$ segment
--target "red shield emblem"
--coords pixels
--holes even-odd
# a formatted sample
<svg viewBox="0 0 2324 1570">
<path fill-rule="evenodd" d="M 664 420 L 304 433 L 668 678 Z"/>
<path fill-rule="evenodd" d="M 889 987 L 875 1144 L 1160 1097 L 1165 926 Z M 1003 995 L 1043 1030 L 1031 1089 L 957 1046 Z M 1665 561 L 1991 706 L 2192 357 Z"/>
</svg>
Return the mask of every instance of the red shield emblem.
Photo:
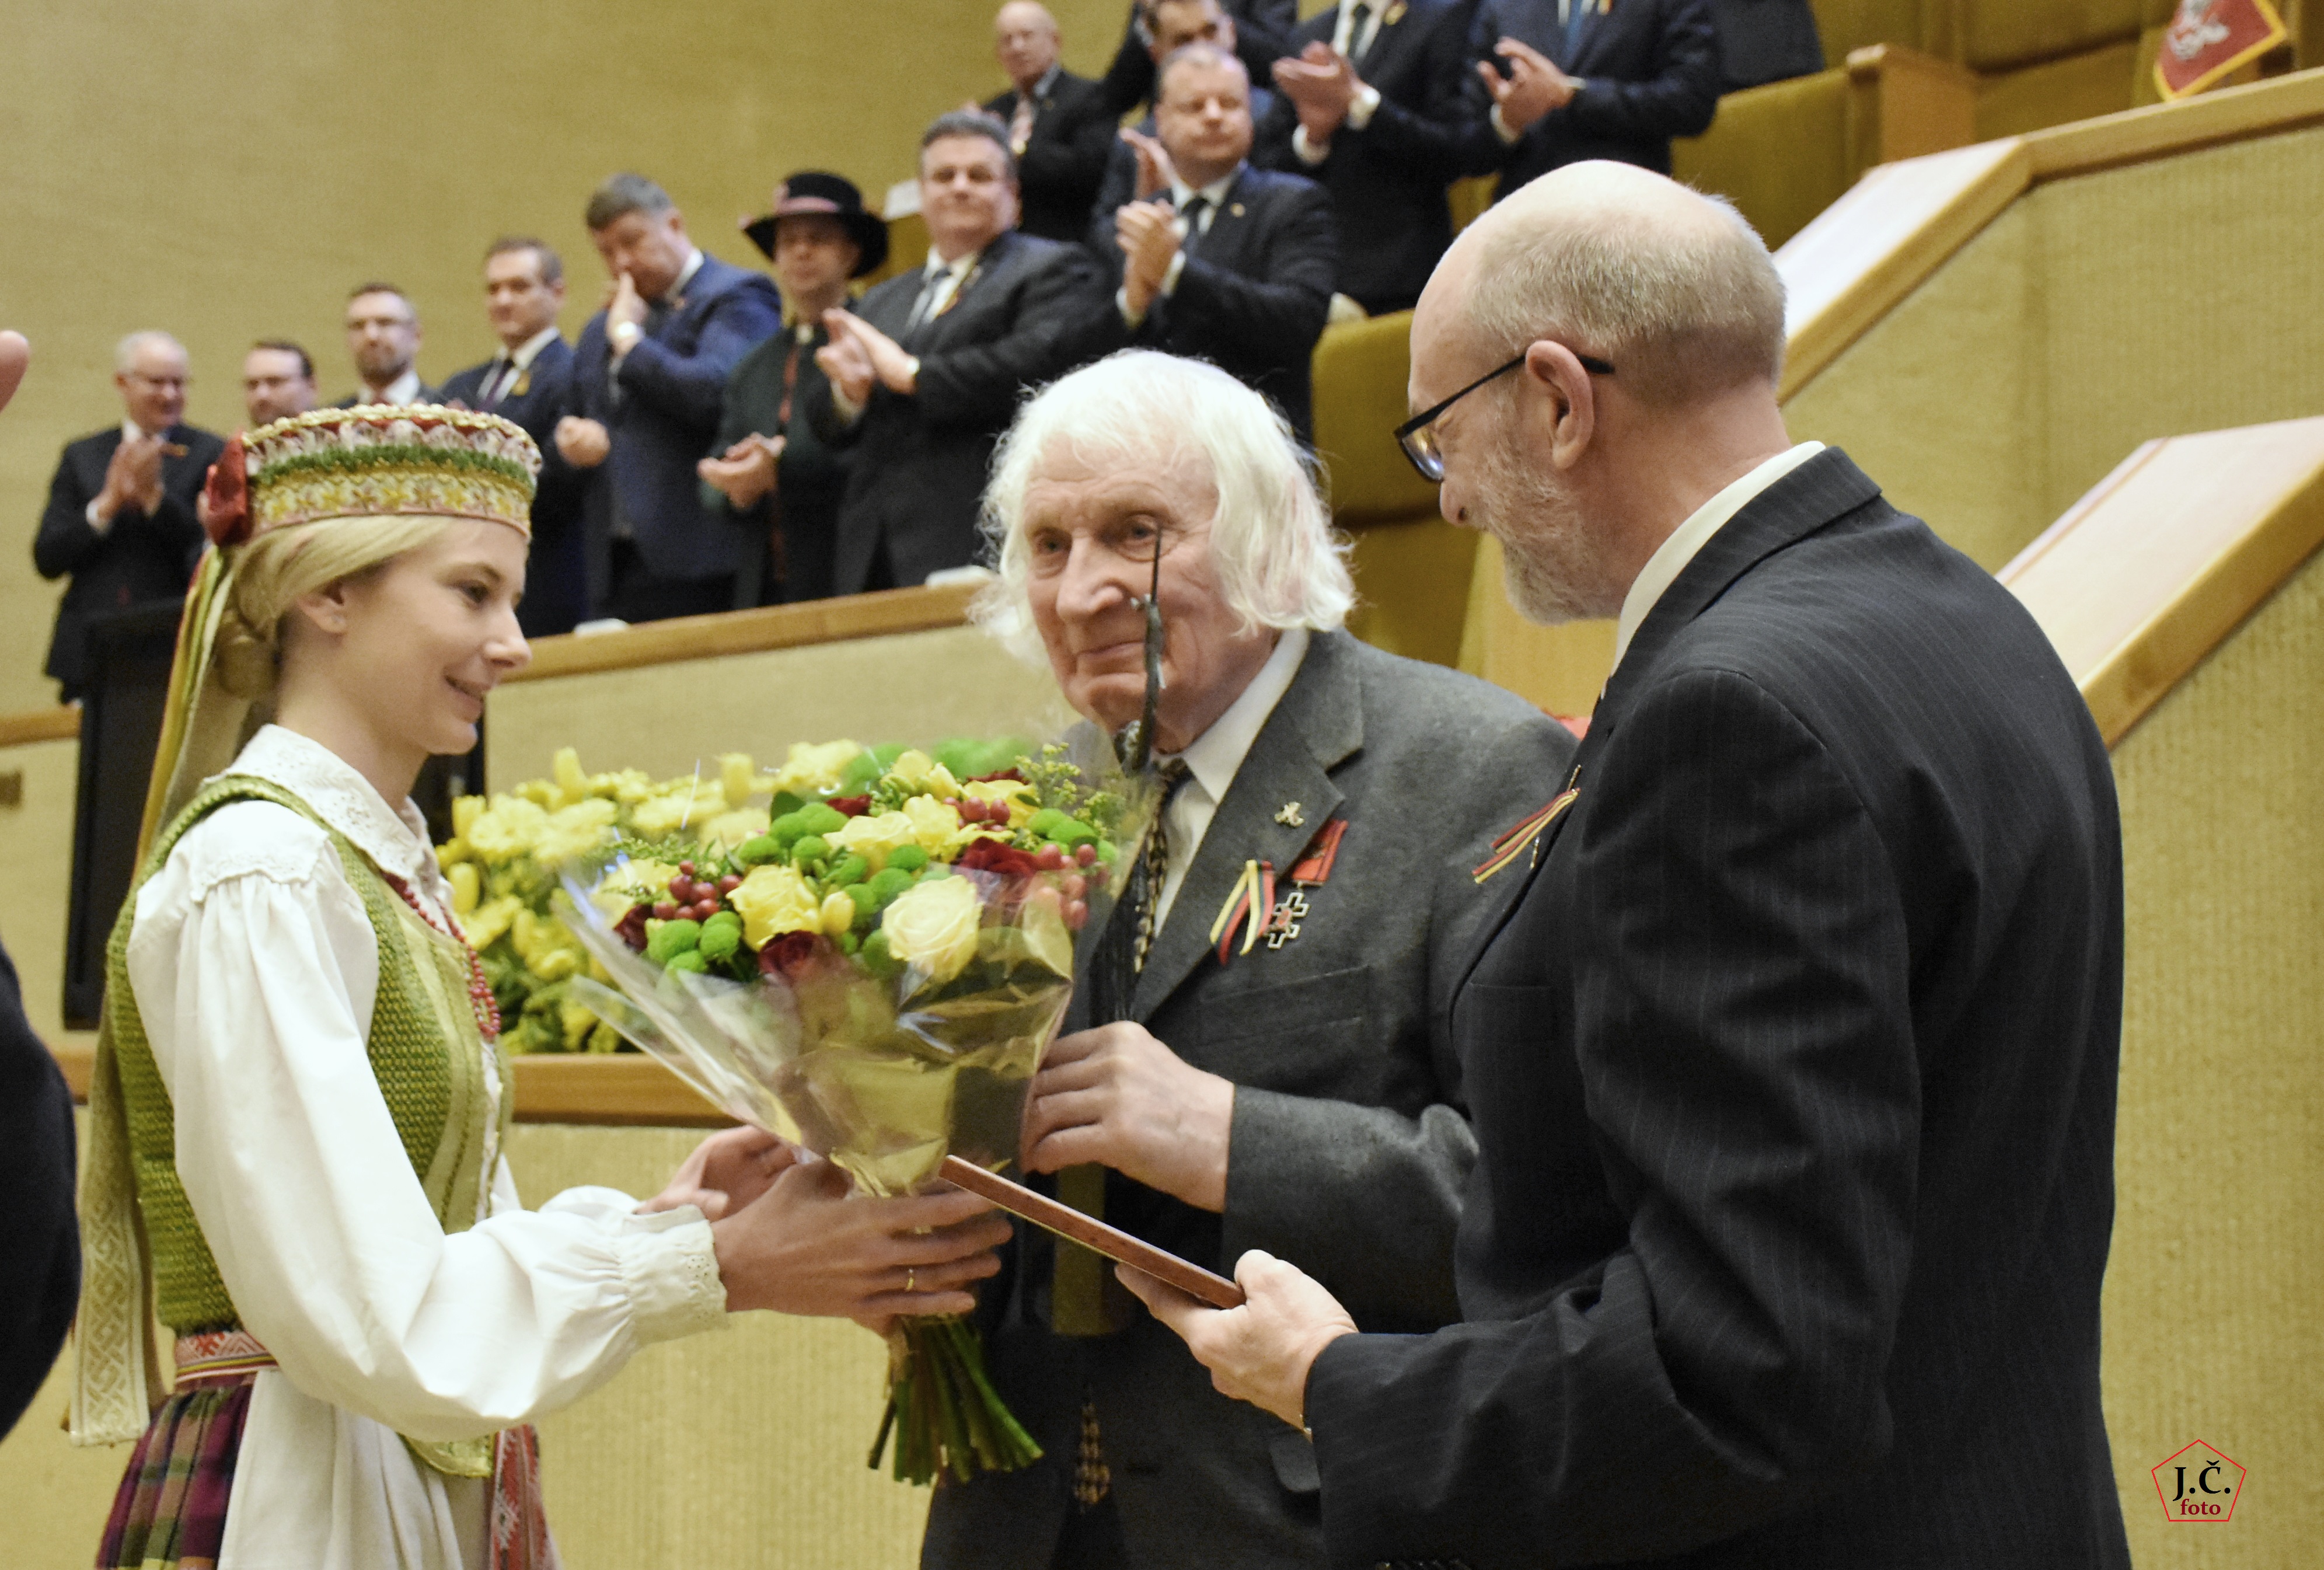
<svg viewBox="0 0 2324 1570">
<path fill-rule="evenodd" d="M 2282 19 L 2267 0 L 2181 0 L 2162 38 L 2155 66 L 2155 78 L 2160 94 L 2167 101 L 2200 92 L 2284 41 L 2288 35 Z"/>
</svg>

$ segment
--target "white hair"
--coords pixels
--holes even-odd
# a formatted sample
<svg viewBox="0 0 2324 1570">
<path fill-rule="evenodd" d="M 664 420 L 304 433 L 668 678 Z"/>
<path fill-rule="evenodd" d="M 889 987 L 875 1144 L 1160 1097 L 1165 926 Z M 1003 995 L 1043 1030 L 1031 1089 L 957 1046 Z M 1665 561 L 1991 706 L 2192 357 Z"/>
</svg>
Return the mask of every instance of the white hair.
<svg viewBox="0 0 2324 1570">
<path fill-rule="evenodd" d="M 134 370 L 138 353 L 148 343 L 166 344 L 182 358 L 186 357 L 185 346 L 170 333 L 157 329 L 144 329 L 128 334 L 116 344 L 114 356 L 116 373 L 126 374 Z"/>
<path fill-rule="evenodd" d="M 1211 364 L 1147 350 L 1123 350 L 1051 383 L 1025 402 L 996 450 L 981 519 L 1000 573 L 973 606 L 973 619 L 1030 659 L 1040 651 L 1026 594 L 1030 563 L 1021 527 L 1027 490 L 1047 457 L 1061 443 L 1081 461 L 1167 468 L 1190 457 L 1199 459 L 1218 496 L 1209 537 L 1212 562 L 1227 604 L 1246 633 L 1259 628 L 1329 630 L 1341 626 L 1355 598 L 1343 541 L 1332 529 L 1316 468 L 1283 419 L 1260 395 Z"/>
</svg>

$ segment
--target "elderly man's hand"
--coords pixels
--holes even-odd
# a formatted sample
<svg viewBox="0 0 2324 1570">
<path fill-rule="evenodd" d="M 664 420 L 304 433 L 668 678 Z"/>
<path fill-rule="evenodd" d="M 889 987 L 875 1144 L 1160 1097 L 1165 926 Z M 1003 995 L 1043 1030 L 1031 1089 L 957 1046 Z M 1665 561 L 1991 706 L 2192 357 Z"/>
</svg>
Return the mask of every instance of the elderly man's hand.
<svg viewBox="0 0 2324 1570">
<path fill-rule="evenodd" d="M 1175 211 L 1167 201 L 1129 203 L 1116 211 L 1116 239 L 1125 257 L 1123 288 L 1131 317 L 1141 319 L 1161 291 L 1172 260 L 1182 249 Z"/>
<path fill-rule="evenodd" d="M 133 507 L 149 515 L 157 509 L 161 498 L 161 460 L 164 439 L 141 432 L 135 438 L 123 441 L 111 456 L 99 495 L 94 501 L 100 529 L 109 525 L 121 510 Z"/>
<path fill-rule="evenodd" d="M 1020 1163 L 1028 1171 L 1050 1172 L 1082 1163 L 1096 1162 L 1200 1209 L 1219 1214 L 1224 1207 L 1234 1094 L 1233 1083 L 1187 1064 L 1141 1026 L 1123 1021 L 1062 1038 L 1052 1046 L 1030 1089 L 1020 1147 Z"/>
<path fill-rule="evenodd" d="M 1579 85 L 1545 55 L 1517 38 L 1503 36 L 1494 49 L 1510 68 L 1507 78 L 1489 62 L 1479 61 L 1478 70 L 1501 115 L 1502 124 L 1513 134 L 1521 133 L 1540 118 L 1570 102 Z"/>
<path fill-rule="evenodd" d="M 597 420 L 580 416 L 564 416 L 554 429 L 553 439 L 559 454 L 567 463 L 576 468 L 593 468 L 602 464 L 610 454 L 610 436 L 604 426 Z"/>
<path fill-rule="evenodd" d="M 1310 146 L 1321 148 L 1338 132 L 1362 85 L 1349 60 L 1321 41 L 1311 41 L 1300 56 L 1276 60 L 1271 71 L 1277 86 L 1295 105 L 1301 127 Z"/>
<path fill-rule="evenodd" d="M 724 495 L 730 504 L 739 511 L 749 509 L 776 488 L 777 463 L 786 445 L 787 438 L 752 435 L 731 446 L 721 457 L 702 458 L 697 465 L 697 476 Z"/>
<path fill-rule="evenodd" d="M 1144 201 L 1170 189 L 1175 179 L 1175 169 L 1167 151 L 1157 137 L 1125 126 L 1119 133 L 1120 138 L 1131 147 L 1136 155 L 1137 173 L 1134 195 L 1136 200 Z"/>
<path fill-rule="evenodd" d="M 1241 1307 L 1216 1310 L 1157 1279 L 1125 1266 L 1117 1267 L 1117 1277 L 1186 1343 L 1194 1358 L 1212 1371 L 1214 1387 L 1226 1396 L 1260 1407 L 1293 1426 L 1305 1429 L 1304 1395 L 1314 1360 L 1331 1341 L 1358 1331 L 1351 1316 L 1328 1291 L 1295 1267 L 1255 1249 L 1241 1255 L 1234 1277 L 1247 1296 Z"/>
</svg>

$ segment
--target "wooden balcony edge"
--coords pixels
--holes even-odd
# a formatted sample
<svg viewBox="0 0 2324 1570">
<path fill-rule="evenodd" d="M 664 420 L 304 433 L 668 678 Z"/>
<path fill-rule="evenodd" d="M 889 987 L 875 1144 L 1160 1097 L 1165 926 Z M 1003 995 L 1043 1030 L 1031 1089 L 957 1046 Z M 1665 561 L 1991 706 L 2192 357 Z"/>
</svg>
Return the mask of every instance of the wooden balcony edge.
<svg viewBox="0 0 2324 1570">
<path fill-rule="evenodd" d="M 791 605 L 658 621 L 596 634 L 549 636 L 532 642 L 532 662 L 506 680 L 521 682 L 963 625 L 980 585 L 955 585 L 938 587 L 915 586 Z"/>
<path fill-rule="evenodd" d="M 705 1101 L 655 1059 L 634 1054 L 560 1056 L 534 1054 L 514 1059 L 515 1119 L 521 1122 L 676 1127 L 721 1127 L 734 1121 Z M 86 1102 L 92 1067 L 94 1047 L 69 1043 L 51 1049 L 78 1102 Z"/>
<path fill-rule="evenodd" d="M 60 740 L 78 740 L 80 729 L 81 710 L 70 705 L 0 715 L 0 748 Z"/>
<path fill-rule="evenodd" d="M 2024 134 L 2033 181 L 2036 184 L 2198 150 L 2215 144 L 2289 133 L 2324 120 L 2324 67 L 2205 94 L 2173 103 L 2152 105 Z"/>
</svg>

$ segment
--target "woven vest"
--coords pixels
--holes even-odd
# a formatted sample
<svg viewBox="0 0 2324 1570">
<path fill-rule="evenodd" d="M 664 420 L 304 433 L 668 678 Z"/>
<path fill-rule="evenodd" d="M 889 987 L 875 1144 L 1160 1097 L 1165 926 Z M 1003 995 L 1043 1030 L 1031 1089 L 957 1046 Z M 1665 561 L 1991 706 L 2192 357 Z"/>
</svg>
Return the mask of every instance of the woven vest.
<svg viewBox="0 0 2324 1570">
<path fill-rule="evenodd" d="M 159 871 L 182 836 L 208 815 L 234 801 L 265 800 L 298 813 L 327 832 L 377 938 L 378 982 L 367 1045 L 370 1064 L 415 1174 L 444 1232 L 459 1233 L 475 1224 L 481 1190 L 490 1178 L 481 1170 L 490 1106 L 482 1069 L 482 1039 L 470 999 L 468 951 L 456 939 L 432 928 L 392 889 L 371 860 L 290 792 L 255 777 L 227 775 L 209 782 L 155 841 L 139 884 Z M 108 942 L 106 1007 L 125 1114 L 137 1205 L 152 1258 L 156 1313 L 177 1334 L 240 1326 L 240 1319 L 187 1199 L 175 1164 L 173 1106 L 154 1062 L 127 973 L 126 954 L 137 901 L 132 891 Z M 462 1475 L 488 1475 L 490 1439 L 444 1445 L 406 1441 L 432 1467 Z M 500 1116 L 505 1136 L 512 1097 L 503 1094 Z M 511 1083 L 505 1055 L 499 1065 L 503 1086 Z"/>
</svg>

